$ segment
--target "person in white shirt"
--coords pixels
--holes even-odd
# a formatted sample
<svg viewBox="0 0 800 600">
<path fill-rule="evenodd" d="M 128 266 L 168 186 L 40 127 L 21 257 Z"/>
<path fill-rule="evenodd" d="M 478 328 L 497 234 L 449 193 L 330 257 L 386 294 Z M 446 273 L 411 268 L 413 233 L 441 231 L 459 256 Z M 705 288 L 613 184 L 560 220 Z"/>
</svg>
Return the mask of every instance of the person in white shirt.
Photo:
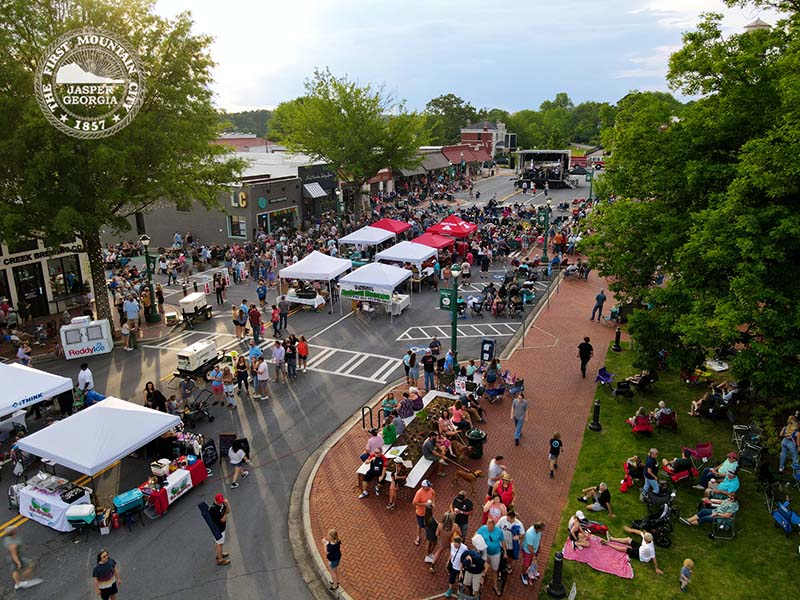
<svg viewBox="0 0 800 600">
<path fill-rule="evenodd" d="M 230 486 L 233 490 L 239 486 L 238 481 L 240 474 L 243 479 L 249 475 L 249 471 L 245 470 L 243 466 L 249 462 L 249 460 L 246 455 L 244 448 L 239 440 L 235 440 L 229 449 L 228 456 L 233 471 L 232 482 Z"/>
<path fill-rule="evenodd" d="M 93 374 L 89 368 L 88 363 L 82 363 L 80 366 L 80 370 L 78 376 L 78 386 L 81 392 L 85 393 L 89 391 L 94 389 Z"/>
<path fill-rule="evenodd" d="M 455 536 L 450 545 L 450 559 L 448 563 L 447 568 L 449 579 L 449 586 L 444 596 L 448 598 L 451 597 L 457 593 L 458 580 L 462 567 L 461 558 L 468 548 L 462 541 L 460 536 Z"/>
<path fill-rule="evenodd" d="M 623 528 L 625 532 L 641 536 L 643 541 L 634 540 L 630 537 L 620 538 L 609 537 L 609 541 L 600 539 L 600 543 L 620 552 L 625 552 L 631 559 L 637 559 L 643 563 L 652 562 L 655 568 L 656 574 L 663 575 L 663 571 L 658 568 L 655 551 L 655 546 L 652 534 L 646 531 L 638 530 L 626 526 Z"/>
<path fill-rule="evenodd" d="M 506 515 L 500 518 L 496 525 L 503 533 L 505 538 L 504 543 L 508 564 L 512 565 L 514 560 L 519 557 L 520 551 L 525 533 L 525 528 L 522 522 L 516 518 L 515 510 L 510 509 Z M 515 554 L 514 550 L 514 543 L 515 539 L 517 550 Z"/>
</svg>

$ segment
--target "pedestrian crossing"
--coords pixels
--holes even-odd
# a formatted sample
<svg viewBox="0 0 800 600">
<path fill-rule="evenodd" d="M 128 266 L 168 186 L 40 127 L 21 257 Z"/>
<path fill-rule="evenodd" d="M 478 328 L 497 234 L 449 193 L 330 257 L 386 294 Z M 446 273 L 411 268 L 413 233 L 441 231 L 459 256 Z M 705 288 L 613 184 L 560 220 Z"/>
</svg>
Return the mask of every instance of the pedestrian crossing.
<svg viewBox="0 0 800 600">
<path fill-rule="evenodd" d="M 309 344 L 310 353 L 307 370 L 322 373 L 381 384 L 386 384 L 402 366 L 401 358 L 313 344 Z M 141 344 L 142 348 L 160 351 L 177 351 L 197 342 L 211 340 L 216 342 L 218 350 L 228 351 L 232 350 L 247 351 L 248 347 L 233 334 L 221 332 L 186 331 L 158 344 Z M 274 340 L 266 338 L 259 345 L 267 356 Z"/>
<path fill-rule="evenodd" d="M 490 323 L 469 324 L 459 323 L 457 327 L 458 338 L 488 338 L 512 336 L 522 324 L 521 322 L 494 322 Z M 449 339 L 451 334 L 451 325 L 429 325 L 407 328 L 395 341 L 430 340 L 433 336 Z"/>
</svg>

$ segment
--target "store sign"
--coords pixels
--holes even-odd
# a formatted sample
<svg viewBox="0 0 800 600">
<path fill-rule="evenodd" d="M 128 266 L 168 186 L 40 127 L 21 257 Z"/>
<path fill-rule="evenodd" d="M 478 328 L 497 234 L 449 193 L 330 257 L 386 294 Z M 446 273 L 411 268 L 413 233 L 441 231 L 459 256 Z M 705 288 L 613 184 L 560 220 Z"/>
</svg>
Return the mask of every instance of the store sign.
<svg viewBox="0 0 800 600">
<path fill-rule="evenodd" d="M 85 28 L 70 31 L 60 36 L 47 47 L 37 66 L 35 76 L 35 95 L 45 118 L 55 127 L 67 135 L 81 139 L 98 139 L 112 136 L 130 123 L 141 107 L 144 99 L 145 85 L 142 67 L 137 53 L 127 41 L 102 30 Z"/>
<path fill-rule="evenodd" d="M 6 258 L 2 261 L 4 265 L 16 264 L 30 262 L 43 258 L 69 253 L 83 252 L 83 248 L 82 244 L 76 244 L 69 246 L 63 246 L 58 248 L 35 252 Z"/>
<path fill-rule="evenodd" d="M 283 202 L 288 200 L 288 197 L 283 196 L 285 197 L 271 198 L 269 199 L 269 203 L 272 204 Z"/>
<path fill-rule="evenodd" d="M 456 296 L 456 290 L 449 288 L 440 288 L 440 309 L 443 310 L 452 311 L 457 299 Z"/>
<path fill-rule="evenodd" d="M 66 358 L 68 359 L 94 355 L 109 352 L 109 350 L 104 342 L 99 342 L 95 343 L 76 347 L 71 347 L 66 350 Z"/>
</svg>

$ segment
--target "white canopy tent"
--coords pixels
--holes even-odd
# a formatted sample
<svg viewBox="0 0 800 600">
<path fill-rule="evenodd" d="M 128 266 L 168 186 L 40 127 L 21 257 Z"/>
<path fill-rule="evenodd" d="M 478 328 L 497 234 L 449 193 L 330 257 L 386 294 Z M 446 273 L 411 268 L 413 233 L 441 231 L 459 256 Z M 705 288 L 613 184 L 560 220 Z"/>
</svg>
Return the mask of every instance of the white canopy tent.
<svg viewBox="0 0 800 600">
<path fill-rule="evenodd" d="M 0 397 L 0 417 L 7 415 L 58 395 L 64 392 L 71 391 L 73 387 L 73 383 L 71 379 L 18 364 L 0 364 L 0 389 L 2 393 Z"/>
<path fill-rule="evenodd" d="M 145 445 L 180 423 L 179 417 L 134 404 L 114 397 L 108 398 L 80 412 L 21 439 L 18 443 L 20 449 L 92 477 L 119 460 Z"/>
<path fill-rule="evenodd" d="M 387 249 L 377 253 L 375 257 L 376 261 L 384 260 L 405 263 L 410 263 L 421 269 L 422 263 L 431 258 L 437 256 L 437 250 L 431 247 L 408 241 L 402 241 Z"/>
<path fill-rule="evenodd" d="M 394 266 L 377 263 L 369 263 L 341 278 L 339 282 L 342 292 L 342 296 L 369 301 L 374 301 L 382 303 L 391 303 L 393 293 L 396 287 L 412 276 L 411 271 Z"/>
<path fill-rule="evenodd" d="M 343 237 L 338 240 L 339 244 L 370 245 L 377 245 L 395 237 L 395 234 L 387 230 L 369 226 L 366 226 Z"/>
<path fill-rule="evenodd" d="M 296 263 L 279 271 L 279 279 L 294 279 L 308 281 L 328 281 L 329 293 L 332 298 L 332 290 L 331 281 L 352 268 L 352 261 L 330 256 L 317 251 L 313 252 Z M 331 299 L 331 309 L 333 304 Z"/>
</svg>

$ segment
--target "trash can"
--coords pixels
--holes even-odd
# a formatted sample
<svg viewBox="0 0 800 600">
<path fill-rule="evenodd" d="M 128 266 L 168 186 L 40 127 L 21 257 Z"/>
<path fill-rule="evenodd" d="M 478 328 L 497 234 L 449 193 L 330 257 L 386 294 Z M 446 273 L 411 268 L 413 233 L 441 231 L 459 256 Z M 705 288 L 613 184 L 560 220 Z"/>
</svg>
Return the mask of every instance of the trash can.
<svg viewBox="0 0 800 600">
<path fill-rule="evenodd" d="M 484 430 L 476 429 L 471 429 L 466 435 L 470 448 L 471 457 L 474 459 L 479 459 L 483 457 L 483 447 L 486 441 L 487 435 Z"/>
</svg>

